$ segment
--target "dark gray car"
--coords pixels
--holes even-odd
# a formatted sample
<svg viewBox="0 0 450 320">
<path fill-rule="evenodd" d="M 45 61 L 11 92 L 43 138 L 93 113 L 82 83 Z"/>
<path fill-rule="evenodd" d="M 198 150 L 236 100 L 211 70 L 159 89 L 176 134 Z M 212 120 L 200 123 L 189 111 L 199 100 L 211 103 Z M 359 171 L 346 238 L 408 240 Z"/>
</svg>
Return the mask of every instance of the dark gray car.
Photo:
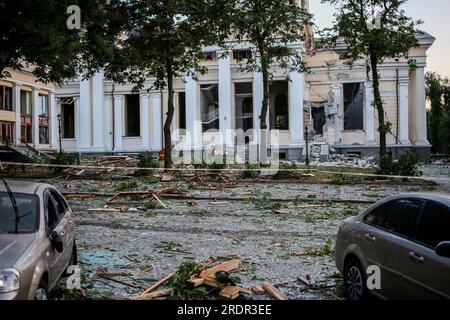
<svg viewBox="0 0 450 320">
<path fill-rule="evenodd" d="M 71 209 L 61 194 L 52 185 L 21 182 L 13 182 L 5 183 L 0 180 L 0 300 L 27 299 L 47 300 L 49 291 L 53 288 L 68 266 L 76 263 L 75 228 Z"/>
<path fill-rule="evenodd" d="M 351 299 L 360 300 L 372 294 L 385 299 L 450 299 L 450 197 L 425 194 L 404 194 L 385 199 L 377 203 L 359 215 L 345 220 L 341 226 L 337 235 L 335 257 L 337 267 L 344 276 L 344 282 L 347 296 Z M 367 278 L 373 274 L 367 272 L 372 265 L 380 271 L 380 280 L 381 288 L 369 290 L 367 286 Z"/>
</svg>

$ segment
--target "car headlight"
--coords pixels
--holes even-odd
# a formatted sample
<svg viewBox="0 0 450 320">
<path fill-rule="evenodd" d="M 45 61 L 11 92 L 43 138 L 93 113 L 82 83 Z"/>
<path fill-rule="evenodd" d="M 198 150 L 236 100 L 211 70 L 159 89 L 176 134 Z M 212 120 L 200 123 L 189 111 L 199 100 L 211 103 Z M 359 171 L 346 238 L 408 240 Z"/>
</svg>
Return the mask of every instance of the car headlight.
<svg viewBox="0 0 450 320">
<path fill-rule="evenodd" d="M 18 271 L 14 269 L 6 269 L 4 270 L 0 270 L 0 292 L 3 293 L 15 291 L 20 289 L 20 275 Z"/>
</svg>

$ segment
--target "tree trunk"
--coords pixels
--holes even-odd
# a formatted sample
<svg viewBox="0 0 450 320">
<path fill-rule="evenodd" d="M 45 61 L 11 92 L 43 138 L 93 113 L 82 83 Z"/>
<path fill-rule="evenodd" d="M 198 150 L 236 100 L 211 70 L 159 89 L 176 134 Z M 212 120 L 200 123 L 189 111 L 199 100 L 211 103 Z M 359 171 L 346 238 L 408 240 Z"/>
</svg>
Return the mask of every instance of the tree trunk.
<svg viewBox="0 0 450 320">
<path fill-rule="evenodd" d="M 269 96 L 270 92 L 269 85 L 270 85 L 269 80 L 269 65 L 267 57 L 262 54 L 261 57 L 261 65 L 263 77 L 263 98 L 260 119 L 260 146 L 259 150 L 260 158 L 260 164 L 264 165 L 268 165 L 267 148 L 267 144 L 268 128 L 266 118 L 267 120 L 267 115 L 269 107 Z"/>
<path fill-rule="evenodd" d="M 375 106 L 378 112 L 379 126 L 378 130 L 380 135 L 380 148 L 379 153 L 380 159 L 387 155 L 386 139 L 386 135 L 388 131 L 388 127 L 385 122 L 385 115 L 379 87 L 378 58 L 372 54 L 370 58 L 371 62 L 371 67 L 373 80 L 374 100 Z"/>
<path fill-rule="evenodd" d="M 172 64 L 169 59 L 166 63 L 166 68 L 168 87 L 168 106 L 167 117 L 164 126 L 164 132 L 165 152 L 164 167 L 167 169 L 172 167 L 172 154 L 171 127 L 174 114 L 174 100 L 173 77 L 173 73 Z"/>
</svg>

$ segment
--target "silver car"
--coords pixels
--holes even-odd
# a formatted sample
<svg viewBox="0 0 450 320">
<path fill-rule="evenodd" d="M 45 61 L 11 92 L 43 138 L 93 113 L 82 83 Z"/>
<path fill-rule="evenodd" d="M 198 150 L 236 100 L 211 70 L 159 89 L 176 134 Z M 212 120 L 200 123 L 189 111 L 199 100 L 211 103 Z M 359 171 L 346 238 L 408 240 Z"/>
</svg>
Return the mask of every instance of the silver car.
<svg viewBox="0 0 450 320">
<path fill-rule="evenodd" d="M 345 290 L 348 298 L 354 300 L 362 300 L 370 295 L 374 295 L 384 299 L 450 299 L 450 197 L 425 194 L 404 194 L 385 199 L 377 203 L 359 215 L 345 220 L 341 226 L 337 235 L 335 254 L 336 266 L 343 275 Z"/>
<path fill-rule="evenodd" d="M 75 228 L 72 211 L 61 194 L 52 185 L 21 182 L 12 182 L 0 181 L 0 300 L 24 300 L 28 299 L 47 300 L 50 292 L 69 266 L 76 264 Z"/>
</svg>

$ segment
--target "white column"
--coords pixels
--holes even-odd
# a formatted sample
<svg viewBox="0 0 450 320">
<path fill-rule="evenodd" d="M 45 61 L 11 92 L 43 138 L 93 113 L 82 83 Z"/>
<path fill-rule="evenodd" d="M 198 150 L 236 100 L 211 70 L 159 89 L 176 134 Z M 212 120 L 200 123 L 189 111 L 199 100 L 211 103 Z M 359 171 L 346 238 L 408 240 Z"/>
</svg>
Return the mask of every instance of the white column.
<svg viewBox="0 0 450 320">
<path fill-rule="evenodd" d="M 399 122 L 400 126 L 399 131 L 399 140 L 402 145 L 410 145 L 409 136 L 409 82 L 407 81 L 400 82 L 399 92 L 400 98 L 399 96 L 400 103 L 399 118 L 400 116 Z"/>
<path fill-rule="evenodd" d="M 104 119 L 105 117 L 103 105 L 104 103 L 104 76 L 103 72 L 99 72 L 94 75 L 92 80 L 93 84 L 92 85 L 92 111 L 93 119 L 92 123 L 93 127 L 93 148 L 99 150 L 105 150 L 104 141 Z"/>
<path fill-rule="evenodd" d="M 32 137 L 33 145 L 34 147 L 38 147 L 39 143 L 39 121 L 40 105 L 39 94 L 38 89 L 34 88 L 33 87 L 32 94 L 32 126 L 33 132 Z"/>
<path fill-rule="evenodd" d="M 79 111 L 80 109 L 80 99 L 79 97 L 75 97 L 74 100 L 74 118 L 75 116 L 74 122 L 75 132 L 76 146 L 76 150 L 79 151 L 80 149 L 80 130 L 81 132 L 80 115 Z"/>
<path fill-rule="evenodd" d="M 291 146 L 298 146 L 304 144 L 304 131 L 303 126 L 304 122 L 303 117 L 304 92 L 305 84 L 305 78 L 303 73 L 292 72 L 290 73 L 289 92 L 289 116 L 290 142 Z"/>
<path fill-rule="evenodd" d="M 254 111 L 253 116 L 254 124 L 254 128 L 256 136 L 254 138 L 256 143 L 260 142 L 259 141 L 260 133 L 260 117 L 262 108 L 262 104 L 264 97 L 264 88 L 263 77 L 262 73 L 258 72 L 254 72 L 253 77 L 253 109 Z M 268 114 L 270 113 L 268 109 Z"/>
<path fill-rule="evenodd" d="M 163 131 L 162 124 L 161 101 L 161 94 L 157 93 L 153 94 L 152 109 L 152 119 L 151 134 L 151 138 L 150 145 L 152 150 L 159 151 L 162 149 L 162 135 Z"/>
<path fill-rule="evenodd" d="M 78 108 L 79 130 L 78 139 L 79 149 L 86 150 L 91 148 L 91 132 L 93 128 L 91 126 L 91 111 L 90 113 L 91 99 L 90 80 L 80 80 L 80 99 Z"/>
<path fill-rule="evenodd" d="M 220 122 L 219 126 L 220 128 L 221 136 L 225 145 L 231 145 L 233 141 L 228 141 L 227 132 L 232 129 L 232 112 L 231 108 L 232 104 L 231 77 L 231 59 L 230 55 L 233 53 L 228 53 L 227 55 L 219 59 L 219 112 Z M 220 51 L 218 54 L 221 55 Z"/>
<path fill-rule="evenodd" d="M 122 123 L 123 119 L 123 96 L 121 95 L 115 95 L 114 98 L 114 111 L 113 109 L 114 115 L 114 151 L 118 152 L 123 151 L 123 127 Z"/>
<path fill-rule="evenodd" d="M 365 83 L 365 104 L 366 108 L 365 117 L 366 139 L 366 144 L 375 144 L 375 115 L 374 98 L 373 87 L 372 83 Z"/>
<path fill-rule="evenodd" d="M 145 151 L 150 149 L 150 133 L 149 112 L 149 94 L 141 94 L 140 97 L 140 113 L 141 127 L 142 147 Z"/>
<path fill-rule="evenodd" d="M 50 146 L 51 148 L 55 148 L 59 150 L 59 126 L 57 109 L 55 93 L 54 92 L 50 92 L 48 97 L 49 101 L 49 109 L 50 117 L 49 121 L 50 139 Z"/>
<path fill-rule="evenodd" d="M 190 77 L 187 77 L 185 90 L 186 94 L 186 129 L 187 133 L 190 137 L 190 145 L 192 149 L 197 149 L 202 147 L 202 125 L 200 112 L 198 100 L 199 98 L 199 90 L 197 81 L 196 81 Z"/>
<path fill-rule="evenodd" d="M 15 85 L 14 88 L 14 93 L 15 113 L 15 129 L 14 144 L 18 146 L 21 142 L 21 88 L 19 85 Z"/>
<path fill-rule="evenodd" d="M 103 104 L 104 112 L 104 134 L 103 132 L 104 140 L 104 149 L 108 151 L 112 151 L 112 141 L 113 137 L 112 136 L 113 132 L 112 121 L 112 112 L 113 114 L 112 106 L 112 102 L 113 98 L 109 95 L 104 97 L 104 106 Z"/>
<path fill-rule="evenodd" d="M 342 139 L 342 133 L 344 129 L 344 120 L 343 122 L 344 112 L 342 102 L 342 85 L 340 84 L 336 84 L 332 86 L 332 88 L 334 96 L 334 104 L 335 112 L 337 112 L 334 116 L 335 125 L 334 129 L 335 139 L 335 143 L 340 144 Z"/>
<path fill-rule="evenodd" d="M 414 145 L 422 145 L 429 146 L 429 143 L 427 139 L 426 116 L 426 106 L 425 83 L 425 74 L 424 67 L 419 67 L 415 69 L 415 100 L 413 105 L 414 109 L 413 111 L 415 114 L 414 119 L 414 123 L 416 134 L 413 141 L 412 141 Z"/>
</svg>

